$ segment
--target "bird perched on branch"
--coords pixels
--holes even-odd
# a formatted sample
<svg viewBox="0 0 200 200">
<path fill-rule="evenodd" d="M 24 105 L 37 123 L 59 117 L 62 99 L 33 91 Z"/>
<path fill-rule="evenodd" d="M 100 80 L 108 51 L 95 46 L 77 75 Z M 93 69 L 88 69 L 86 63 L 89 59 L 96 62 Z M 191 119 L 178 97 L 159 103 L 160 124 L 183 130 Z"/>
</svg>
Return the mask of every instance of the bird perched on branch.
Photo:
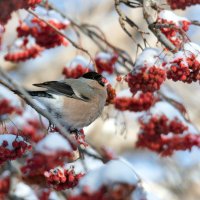
<svg viewBox="0 0 200 200">
<path fill-rule="evenodd" d="M 33 84 L 34 86 L 41 87 L 47 89 L 44 91 L 27 91 L 31 96 L 44 104 L 49 112 L 56 118 L 58 118 L 61 123 L 71 131 L 79 129 L 89 125 L 97 118 L 99 117 L 103 109 L 106 102 L 107 96 L 107 91 L 105 86 L 105 82 L 103 76 L 95 72 L 88 72 L 81 77 L 77 79 L 73 79 L 71 78 L 59 81 L 51 81 L 37 84 Z"/>
</svg>

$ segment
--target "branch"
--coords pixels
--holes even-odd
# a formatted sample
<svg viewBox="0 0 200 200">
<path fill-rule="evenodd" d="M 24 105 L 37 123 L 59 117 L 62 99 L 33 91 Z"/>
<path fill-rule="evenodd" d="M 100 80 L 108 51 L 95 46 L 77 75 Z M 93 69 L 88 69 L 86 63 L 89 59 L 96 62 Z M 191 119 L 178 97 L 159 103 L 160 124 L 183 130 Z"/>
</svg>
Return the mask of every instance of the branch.
<svg viewBox="0 0 200 200">
<path fill-rule="evenodd" d="M 108 42 L 104 34 L 97 26 L 86 24 L 79 24 L 72 19 L 70 17 L 63 13 L 59 10 L 52 6 L 53 5 L 48 4 L 48 6 L 49 8 L 54 10 L 60 14 L 65 18 L 69 20 L 72 25 L 73 26 L 80 30 L 83 34 L 87 36 L 103 51 L 107 51 L 107 47 L 108 47 L 118 54 L 119 58 L 121 58 L 122 61 L 118 60 L 117 62 L 122 65 L 129 71 L 133 68 L 132 67 L 134 64 L 131 58 L 128 54 L 128 53 L 121 49 L 115 46 Z M 99 31 L 101 33 L 99 34 L 95 31 L 91 29 L 93 28 Z M 102 47 L 104 46 L 99 42 L 102 42 L 106 47 Z M 125 64 L 128 63 L 129 65 Z M 130 64 L 130 68 L 129 66 Z"/>
<path fill-rule="evenodd" d="M 57 28 L 47 21 L 38 16 L 36 13 L 34 13 L 32 9 L 28 9 L 27 11 L 31 14 L 38 19 L 43 22 L 50 27 L 58 34 L 62 36 L 68 40 L 72 45 L 74 47 L 79 50 L 80 50 L 88 55 L 93 63 L 94 67 L 94 71 L 98 72 L 97 71 L 97 69 L 96 64 L 93 58 L 90 54 L 89 51 L 81 47 L 68 37 Z"/>
<path fill-rule="evenodd" d="M 120 0 L 120 3 L 122 3 L 132 8 L 135 8 L 143 6 L 142 5 L 143 0 L 134 0 L 136 1 L 132 0 L 134 1 L 126 0 Z"/>
<path fill-rule="evenodd" d="M 196 20 L 192 20 L 194 21 L 191 21 L 191 24 L 196 26 L 200 26 L 200 22 Z"/>
<path fill-rule="evenodd" d="M 125 22 L 127 22 L 132 28 L 135 27 L 140 33 L 141 31 L 139 30 L 139 26 L 136 24 L 123 13 L 120 8 L 120 3 L 123 1 L 118 0 L 114 0 L 115 2 L 115 9 L 119 16 L 119 22 L 122 28 L 125 32 L 136 44 L 136 45 L 142 49 L 143 49 L 141 45 L 137 43 L 137 42 L 133 36 L 127 29 L 125 25 L 126 25 Z"/>
<path fill-rule="evenodd" d="M 177 50 L 176 48 L 166 37 L 159 29 L 155 29 L 152 25 L 155 22 L 153 18 L 152 17 L 153 8 L 152 8 L 154 5 L 156 3 L 151 0 L 143 0 L 143 14 L 146 21 L 149 26 L 149 28 L 154 34 L 161 43 L 168 49 L 173 52 L 176 52 Z"/>
<path fill-rule="evenodd" d="M 80 152 L 84 153 L 90 156 L 105 162 L 105 160 L 102 155 L 101 157 L 99 156 L 93 155 L 92 153 L 88 153 L 88 151 L 84 148 L 79 145 L 75 139 L 70 136 L 70 135 L 61 124 L 58 119 L 56 119 L 45 110 L 36 105 L 31 96 L 25 90 L 9 77 L 2 67 L 0 67 L 0 74 L 7 82 L 3 81 L 5 80 L 0 80 L 0 84 L 4 85 L 6 87 L 10 90 L 12 91 L 16 90 L 18 92 L 17 95 L 23 99 L 23 100 L 40 114 L 46 118 L 54 124 L 59 130 L 59 134 L 60 134 L 73 145 L 77 147 L 78 148 Z M 99 151 L 98 153 L 101 155 Z M 11 86 L 12 84 L 12 88 Z"/>
<path fill-rule="evenodd" d="M 1 75 L 10 85 L 9 86 L 5 81 L 1 80 L 0 79 L 0 83 L 12 91 L 17 89 L 18 93 L 17 95 L 21 97 L 24 101 L 39 113 L 49 120 L 50 121 L 58 128 L 60 133 L 71 143 L 76 146 L 78 146 L 77 142 L 73 139 L 61 124 L 58 120 L 59 119 L 56 119 L 45 110 L 36 105 L 32 99 L 32 97 L 20 86 L 12 79 L 11 79 L 3 69 L 4 68 L 0 67 L 0 73 Z M 12 87 L 10 86 L 11 85 L 12 85 Z"/>
</svg>

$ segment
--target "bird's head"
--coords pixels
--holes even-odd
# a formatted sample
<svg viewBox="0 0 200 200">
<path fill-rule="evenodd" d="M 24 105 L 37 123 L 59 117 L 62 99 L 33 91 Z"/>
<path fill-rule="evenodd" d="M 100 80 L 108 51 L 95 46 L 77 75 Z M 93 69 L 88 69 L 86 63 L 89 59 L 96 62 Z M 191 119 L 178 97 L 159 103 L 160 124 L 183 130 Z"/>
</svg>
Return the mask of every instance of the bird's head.
<svg viewBox="0 0 200 200">
<path fill-rule="evenodd" d="M 82 77 L 88 79 L 96 80 L 101 86 L 105 86 L 106 80 L 102 75 L 96 72 L 88 72 L 84 74 L 83 73 Z"/>
</svg>

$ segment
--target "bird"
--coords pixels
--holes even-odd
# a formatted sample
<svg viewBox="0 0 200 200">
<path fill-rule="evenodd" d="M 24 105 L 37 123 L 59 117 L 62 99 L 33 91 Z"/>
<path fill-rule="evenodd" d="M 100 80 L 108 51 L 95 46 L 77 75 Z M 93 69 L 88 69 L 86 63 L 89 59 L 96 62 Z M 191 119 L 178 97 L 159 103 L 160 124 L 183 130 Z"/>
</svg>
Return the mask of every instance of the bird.
<svg viewBox="0 0 200 200">
<path fill-rule="evenodd" d="M 101 114 L 106 103 L 107 96 L 107 92 L 105 84 L 105 78 L 101 74 L 94 72 L 87 72 L 77 79 L 72 78 L 68 78 L 63 80 L 57 81 L 50 81 L 41 83 L 33 84 L 34 86 L 43 88 L 46 90 L 38 91 L 27 91 L 33 98 L 40 102 L 44 104 L 49 113 L 52 113 L 53 117 L 57 118 L 62 125 L 68 128 L 69 131 L 79 130 L 89 125 L 98 118 Z"/>
</svg>

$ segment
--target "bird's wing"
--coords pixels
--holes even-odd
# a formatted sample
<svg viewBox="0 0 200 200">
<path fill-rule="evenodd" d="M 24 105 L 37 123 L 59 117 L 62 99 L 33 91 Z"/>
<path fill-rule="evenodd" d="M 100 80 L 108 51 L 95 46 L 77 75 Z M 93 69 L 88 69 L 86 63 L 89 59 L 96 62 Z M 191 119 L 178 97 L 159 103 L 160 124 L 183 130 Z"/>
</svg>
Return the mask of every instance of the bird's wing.
<svg viewBox="0 0 200 200">
<path fill-rule="evenodd" d="M 61 81 L 48 81 L 50 82 L 46 82 L 37 84 L 32 84 L 35 86 L 44 88 L 48 89 L 48 93 L 54 93 L 52 94 L 62 95 L 72 98 L 81 100 L 86 101 L 90 100 L 86 97 L 80 94 L 73 90 L 73 89 L 70 85 L 65 82 Z"/>
</svg>

